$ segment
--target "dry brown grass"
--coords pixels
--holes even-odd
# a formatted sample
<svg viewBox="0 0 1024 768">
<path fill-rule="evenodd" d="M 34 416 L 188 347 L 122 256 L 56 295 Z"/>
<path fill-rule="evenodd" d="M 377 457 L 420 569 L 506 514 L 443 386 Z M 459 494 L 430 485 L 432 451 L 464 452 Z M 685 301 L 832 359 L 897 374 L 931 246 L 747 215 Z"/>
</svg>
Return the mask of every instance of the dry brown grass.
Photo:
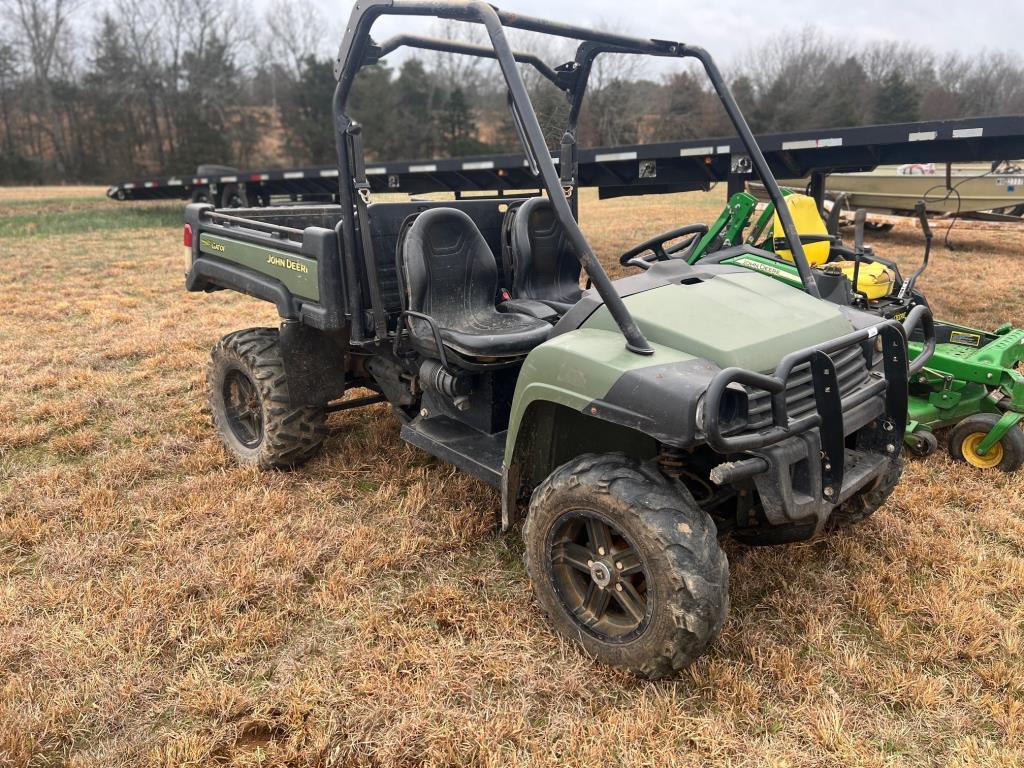
<svg viewBox="0 0 1024 768">
<path fill-rule="evenodd" d="M 43 201 L 50 200 L 56 197 L 65 198 L 75 198 L 90 199 L 95 202 L 97 198 L 102 198 L 105 194 L 105 187 L 91 186 L 71 186 L 51 187 L 34 186 L 16 187 L 0 187 L 0 202 L 12 202 Z"/>
<path fill-rule="evenodd" d="M 234 329 L 276 322 L 270 307 L 229 293 L 202 297 L 182 291 L 179 230 L 170 226 L 90 232 L 86 221 L 76 232 L 0 237 L 0 298 L 5 308 L 0 380 L 0 765 L 636 765 L 1021 765 L 1024 756 L 1024 478 L 977 473 L 939 456 L 909 465 L 905 480 L 880 514 L 850 532 L 796 547 L 756 550 L 730 545 L 732 615 L 712 652 L 673 682 L 644 683 L 595 664 L 552 634 L 531 598 L 517 537 L 491 534 L 495 492 L 403 444 L 384 407 L 334 416 L 326 454 L 295 473 L 258 473 L 232 466 L 218 444 L 204 408 L 202 365 L 216 338 Z M 1020 283 L 1024 234 L 964 231 L 958 254 L 938 250 L 925 286 L 941 313 L 988 327 L 1004 320 L 1024 323 Z M 711 219 L 723 200 L 717 193 L 635 202 L 586 200 L 584 221 L 602 253 L 679 222 Z M 877 248 L 912 265 L 919 256 L 919 234 L 911 226 L 875 238 Z M 96 201 L 97 221 L 115 214 L 108 203 Z"/>
</svg>

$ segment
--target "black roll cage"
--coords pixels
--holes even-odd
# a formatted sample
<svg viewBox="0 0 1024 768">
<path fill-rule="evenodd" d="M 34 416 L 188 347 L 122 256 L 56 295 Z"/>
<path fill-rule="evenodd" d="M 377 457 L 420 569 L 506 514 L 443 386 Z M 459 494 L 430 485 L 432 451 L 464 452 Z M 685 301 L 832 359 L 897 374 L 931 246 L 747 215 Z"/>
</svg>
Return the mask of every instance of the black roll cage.
<svg viewBox="0 0 1024 768">
<path fill-rule="evenodd" d="M 790 212 L 778 185 L 746 121 L 712 57 L 705 49 L 671 41 L 637 38 L 502 11 L 480 0 L 358 0 L 353 10 L 340 47 L 334 70 L 338 83 L 332 100 L 339 173 L 339 200 L 344 212 L 356 212 L 357 196 L 366 192 L 360 144 L 350 139 L 361 130 L 347 114 L 348 99 L 356 76 L 362 67 L 403 46 L 496 59 L 505 79 L 526 156 L 535 160 L 543 186 L 581 264 L 626 339 L 626 348 L 635 353 L 648 355 L 654 352 L 608 277 L 577 223 L 578 205 L 573 189 L 577 175 L 576 131 L 589 76 L 598 54 L 613 53 L 697 59 L 702 65 L 751 160 L 754 172 L 760 177 L 779 217 L 805 291 L 820 298 Z M 566 93 L 571 108 L 561 147 L 561 174 L 557 171 L 516 62 L 528 64 Z M 398 35 L 377 46 L 369 36 L 373 23 L 382 15 L 431 17 L 483 24 L 493 47 L 412 35 Z M 580 41 L 574 61 L 552 69 L 534 54 L 513 51 L 505 36 L 505 26 Z M 352 341 L 365 341 L 361 285 L 353 259 L 345 259 L 348 299 L 354 322 Z M 345 252 L 353 254 L 362 249 L 357 215 L 348 214 L 338 226 Z"/>
</svg>

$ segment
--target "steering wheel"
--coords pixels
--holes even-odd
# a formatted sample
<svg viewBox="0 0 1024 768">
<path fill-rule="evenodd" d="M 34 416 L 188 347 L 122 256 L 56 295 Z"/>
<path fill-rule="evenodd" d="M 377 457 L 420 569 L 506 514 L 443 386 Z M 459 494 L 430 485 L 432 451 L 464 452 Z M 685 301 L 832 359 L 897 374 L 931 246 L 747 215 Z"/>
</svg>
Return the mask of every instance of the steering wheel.
<svg viewBox="0 0 1024 768">
<path fill-rule="evenodd" d="M 708 232 L 708 226 L 704 224 L 692 224 L 662 233 L 641 243 L 622 254 L 619 260 L 620 265 L 629 265 L 638 267 L 646 270 L 656 261 L 668 261 L 676 254 L 688 248 L 692 250 L 698 243 L 701 237 Z M 665 244 L 680 238 L 686 238 L 681 241 L 665 249 Z M 648 251 L 652 252 L 644 257 L 639 256 Z"/>
</svg>

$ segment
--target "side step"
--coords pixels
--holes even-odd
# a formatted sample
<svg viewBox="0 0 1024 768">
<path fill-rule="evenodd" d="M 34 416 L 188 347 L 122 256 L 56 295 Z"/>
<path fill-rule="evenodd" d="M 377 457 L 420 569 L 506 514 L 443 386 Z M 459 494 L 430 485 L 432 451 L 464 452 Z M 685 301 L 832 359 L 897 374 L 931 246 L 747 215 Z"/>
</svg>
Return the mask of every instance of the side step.
<svg viewBox="0 0 1024 768">
<path fill-rule="evenodd" d="M 401 439 L 495 487 L 500 487 L 503 461 L 507 431 L 488 435 L 443 415 L 424 419 L 421 417 L 401 427 Z"/>
</svg>

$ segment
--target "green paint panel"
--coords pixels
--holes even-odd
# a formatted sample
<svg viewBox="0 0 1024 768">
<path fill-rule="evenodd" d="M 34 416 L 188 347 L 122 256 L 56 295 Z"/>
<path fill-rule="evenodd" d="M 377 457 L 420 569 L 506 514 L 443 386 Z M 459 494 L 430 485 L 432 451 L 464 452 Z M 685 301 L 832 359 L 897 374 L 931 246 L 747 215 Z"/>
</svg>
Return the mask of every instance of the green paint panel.
<svg viewBox="0 0 1024 768">
<path fill-rule="evenodd" d="M 200 233 L 200 251 L 204 254 L 242 265 L 278 280 L 294 295 L 315 301 L 319 300 L 318 264 L 315 260 L 278 250 L 204 233 Z"/>
<path fill-rule="evenodd" d="M 729 199 L 726 207 L 708 231 L 701 239 L 687 262 L 693 265 L 706 255 L 709 248 L 718 238 L 722 238 L 720 247 L 725 248 L 741 243 L 743 231 L 749 223 L 758 203 L 755 197 L 746 192 L 738 192 Z"/>
<path fill-rule="evenodd" d="M 720 275 L 698 284 L 672 284 L 630 296 L 623 301 L 649 341 L 714 363 L 722 368 L 736 366 L 760 372 L 772 372 L 786 354 L 851 333 L 854 329 L 837 305 L 816 299 L 777 280 L 752 272 Z M 606 307 L 601 307 L 583 327 L 614 331 L 616 326 Z"/>
<path fill-rule="evenodd" d="M 510 464 L 521 421 L 529 405 L 537 400 L 550 401 L 579 411 L 593 400 L 603 398 L 623 374 L 631 370 L 674 363 L 692 359 L 691 355 L 654 343 L 654 355 L 642 356 L 626 350 L 624 338 L 619 330 L 601 330 L 584 328 L 554 337 L 530 352 L 519 376 L 513 401 L 506 446 L 506 465 Z"/>
</svg>

